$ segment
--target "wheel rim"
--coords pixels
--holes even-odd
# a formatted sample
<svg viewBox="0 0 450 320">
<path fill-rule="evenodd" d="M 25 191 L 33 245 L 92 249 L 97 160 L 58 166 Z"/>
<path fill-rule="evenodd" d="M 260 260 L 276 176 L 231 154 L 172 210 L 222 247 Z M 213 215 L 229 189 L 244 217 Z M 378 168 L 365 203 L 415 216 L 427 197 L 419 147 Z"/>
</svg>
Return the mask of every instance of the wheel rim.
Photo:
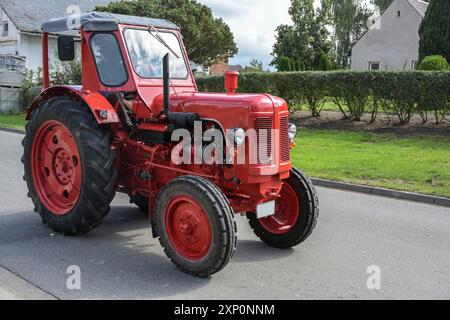
<svg viewBox="0 0 450 320">
<path fill-rule="evenodd" d="M 44 206 L 54 214 L 60 216 L 65 215 L 71 211 L 77 202 L 80 195 L 82 182 L 82 175 L 81 160 L 76 141 L 68 129 L 62 123 L 52 120 L 44 123 L 38 130 L 34 138 L 31 156 L 32 172 L 33 182 L 37 193 Z"/>
<path fill-rule="evenodd" d="M 207 254 L 211 246 L 212 238 L 212 231 L 209 219 L 207 215 L 198 203 L 192 198 L 184 196 L 179 196 L 171 200 L 167 207 L 165 218 L 166 231 L 169 239 L 172 245 L 179 254 L 185 258 L 194 261 L 202 260 Z"/>
<path fill-rule="evenodd" d="M 275 214 L 266 218 L 263 218 L 259 220 L 260 223 L 263 228 L 271 233 L 276 234 L 284 234 L 290 231 L 296 225 L 299 215 L 299 210 L 300 206 L 298 197 L 296 191 L 288 183 L 284 183 L 281 191 L 280 198 L 276 203 Z"/>
</svg>

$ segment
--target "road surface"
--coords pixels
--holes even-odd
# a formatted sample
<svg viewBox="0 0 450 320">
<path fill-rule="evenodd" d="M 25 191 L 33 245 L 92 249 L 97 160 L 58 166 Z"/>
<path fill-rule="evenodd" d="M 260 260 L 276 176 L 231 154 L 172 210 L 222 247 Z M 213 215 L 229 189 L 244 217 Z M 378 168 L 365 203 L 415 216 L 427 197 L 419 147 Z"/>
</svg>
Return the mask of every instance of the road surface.
<svg viewBox="0 0 450 320">
<path fill-rule="evenodd" d="M 21 136 L 13 133 L 0 132 L 0 298 L 13 299 L 246 299 L 450 299 L 450 209 L 446 208 L 329 189 L 318 189 L 321 203 L 321 215 L 315 232 L 305 243 L 294 249 L 281 251 L 264 246 L 252 233 L 244 217 L 237 217 L 239 236 L 237 252 L 231 263 L 221 272 L 208 279 L 198 279 L 179 272 L 165 256 L 157 240 L 152 238 L 146 219 L 137 209 L 129 204 L 126 196 L 118 195 L 114 201 L 112 211 L 101 226 L 88 235 L 73 237 L 64 237 L 43 226 L 28 197 L 25 184 L 22 179 L 23 171 L 20 159 L 22 153 Z M 70 290 L 67 286 L 69 266 L 79 266 L 81 290 Z M 380 290 L 376 289 L 378 270 L 380 271 Z"/>
</svg>

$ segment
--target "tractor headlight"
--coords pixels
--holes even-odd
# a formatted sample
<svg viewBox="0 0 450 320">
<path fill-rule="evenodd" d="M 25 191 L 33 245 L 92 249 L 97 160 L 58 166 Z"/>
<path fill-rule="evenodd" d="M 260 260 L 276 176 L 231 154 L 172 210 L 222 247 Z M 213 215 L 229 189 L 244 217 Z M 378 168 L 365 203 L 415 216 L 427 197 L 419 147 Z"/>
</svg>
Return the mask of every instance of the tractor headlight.
<svg viewBox="0 0 450 320">
<path fill-rule="evenodd" d="M 288 131 L 288 135 L 291 142 L 295 142 L 294 141 L 297 135 L 298 130 L 297 129 L 296 125 L 291 123 L 290 125 L 289 123 Z"/>
<path fill-rule="evenodd" d="M 234 140 L 236 144 L 236 145 L 240 146 L 241 145 L 245 142 L 246 134 L 244 129 L 240 128 L 236 128 L 235 130 L 234 128 Z"/>
</svg>

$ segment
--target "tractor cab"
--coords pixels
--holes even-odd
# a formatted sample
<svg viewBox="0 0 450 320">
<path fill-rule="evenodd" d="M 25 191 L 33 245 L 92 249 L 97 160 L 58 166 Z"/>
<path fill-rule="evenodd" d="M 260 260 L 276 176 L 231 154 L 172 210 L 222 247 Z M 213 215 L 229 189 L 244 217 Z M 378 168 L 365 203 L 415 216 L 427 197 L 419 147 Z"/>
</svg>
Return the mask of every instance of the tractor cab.
<svg viewBox="0 0 450 320">
<path fill-rule="evenodd" d="M 93 12 L 73 18 L 69 17 L 53 20 L 43 24 L 44 88 L 48 88 L 50 84 L 48 73 L 48 34 L 76 30 L 80 31 L 80 40 L 73 36 L 62 35 L 58 36 L 58 56 L 61 61 L 69 61 L 75 58 L 75 42 L 81 42 L 82 82 L 82 92 L 133 92 L 139 95 L 146 106 L 151 108 L 155 97 L 162 94 L 163 82 L 163 58 L 169 51 L 171 84 L 180 92 L 196 92 L 196 87 L 193 75 L 179 28 L 174 24 L 165 20 L 129 16 L 99 12 Z"/>
</svg>

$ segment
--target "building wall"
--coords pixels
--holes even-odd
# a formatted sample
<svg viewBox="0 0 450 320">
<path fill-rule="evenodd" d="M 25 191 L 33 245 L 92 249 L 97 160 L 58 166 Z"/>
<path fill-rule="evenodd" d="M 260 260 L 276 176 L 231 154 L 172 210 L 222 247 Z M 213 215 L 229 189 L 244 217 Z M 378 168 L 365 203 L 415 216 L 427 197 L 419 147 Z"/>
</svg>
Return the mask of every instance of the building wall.
<svg viewBox="0 0 450 320">
<path fill-rule="evenodd" d="M 351 67 L 355 70 L 369 70 L 369 61 L 380 61 L 380 70 L 411 70 L 413 61 L 418 61 L 419 39 L 419 29 L 422 18 L 416 10 L 409 4 L 407 0 L 395 0 L 378 21 L 353 48 L 352 53 L 352 60 Z M 398 11 L 400 11 L 400 17 L 398 17 Z"/>
<path fill-rule="evenodd" d="M 25 63 L 27 69 L 36 70 L 39 68 L 42 68 L 42 35 L 38 34 L 32 34 L 20 33 L 20 44 L 19 51 L 20 55 L 26 57 L 26 65 Z M 49 59 L 51 64 L 53 64 L 57 61 L 56 57 L 57 49 L 57 41 L 56 37 L 49 37 Z"/>
<path fill-rule="evenodd" d="M 223 75 L 226 70 L 227 70 L 228 64 L 228 59 L 220 59 L 219 61 L 212 65 L 211 64 L 210 71 L 210 75 L 214 76 L 218 76 Z"/>
<path fill-rule="evenodd" d="M 38 68 L 42 68 L 42 34 L 34 34 L 20 33 L 20 46 L 19 51 L 20 55 L 26 57 L 26 69 L 37 70 Z M 57 36 L 49 36 L 49 60 L 50 64 L 56 64 L 60 63 L 57 54 Z M 81 52 L 80 43 L 76 41 L 75 46 L 77 60 L 81 56 Z"/>
<path fill-rule="evenodd" d="M 4 10 L 0 6 L 0 54 L 11 54 L 16 55 L 18 50 L 19 42 L 19 33 L 16 27 Z M 3 22 L 8 22 L 9 28 L 8 35 L 6 36 L 3 35 Z"/>
</svg>

